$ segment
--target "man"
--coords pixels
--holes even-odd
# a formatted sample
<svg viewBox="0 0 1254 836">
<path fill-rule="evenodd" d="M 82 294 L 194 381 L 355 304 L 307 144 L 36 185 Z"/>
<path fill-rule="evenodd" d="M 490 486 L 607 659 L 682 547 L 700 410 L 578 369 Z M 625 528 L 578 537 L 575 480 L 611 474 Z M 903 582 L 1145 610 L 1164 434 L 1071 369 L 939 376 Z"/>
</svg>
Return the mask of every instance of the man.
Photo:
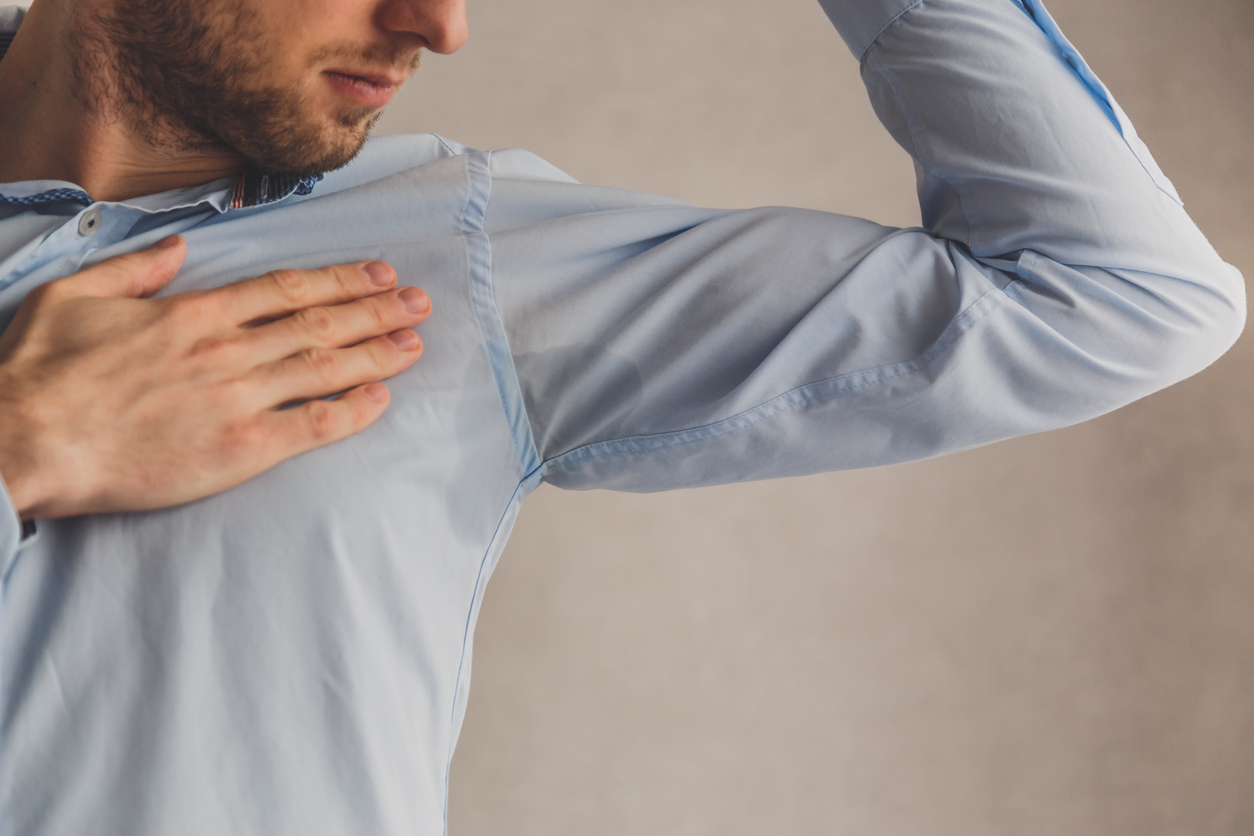
<svg viewBox="0 0 1254 836">
<path fill-rule="evenodd" d="M 448 761 L 465 704 L 471 631 L 483 588 L 520 501 L 536 483 L 649 490 L 907 460 L 1084 420 L 1198 371 L 1236 339 L 1244 309 L 1241 281 L 1196 231 L 1118 107 L 1034 1 L 940 0 L 824 4 L 861 64 L 877 113 L 918 162 L 925 233 L 799 210 L 707 211 L 648 196 L 578 186 L 526 154 L 479 154 L 430 137 L 372 141 L 346 168 L 312 179 L 352 155 L 370 119 L 420 48 L 455 49 L 465 28 L 457 5 L 419 0 L 179 2 L 38 0 L 0 65 L 0 134 L 11 153 L 0 170 L 2 310 L 17 317 L 4 335 L 5 423 L 22 429 L 0 461 L 17 510 L 42 519 L 23 541 L 10 513 L 0 643 L 0 814 L 11 832 L 439 832 Z M 418 347 L 402 333 L 425 315 L 362 267 L 228 283 L 278 267 L 315 267 L 343 261 L 392 264 L 402 284 L 422 283 L 434 301 L 423 360 L 392 379 L 386 413 L 372 383 L 413 363 Z M 104 263 L 174 233 L 186 239 L 187 261 L 160 299 L 142 300 L 173 273 L 184 244 Z M 273 462 L 375 420 L 368 430 L 268 469 Z M 350 388 L 337 402 L 308 400 Z"/>
</svg>

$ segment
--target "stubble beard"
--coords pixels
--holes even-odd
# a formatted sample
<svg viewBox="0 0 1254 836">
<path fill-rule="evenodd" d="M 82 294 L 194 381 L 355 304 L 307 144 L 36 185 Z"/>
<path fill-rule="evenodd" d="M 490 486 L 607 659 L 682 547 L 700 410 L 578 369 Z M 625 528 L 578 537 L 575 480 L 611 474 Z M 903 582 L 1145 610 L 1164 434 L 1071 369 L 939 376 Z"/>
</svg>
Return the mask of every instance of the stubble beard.
<svg viewBox="0 0 1254 836">
<path fill-rule="evenodd" d="M 232 153 L 259 170 L 305 177 L 319 174 L 345 166 L 360 150 L 381 113 L 373 108 L 345 108 L 329 118 L 319 118 L 300 90 L 266 85 L 265 80 L 274 76 L 265 56 L 284 47 L 280 39 L 268 36 L 258 15 L 241 0 L 114 0 L 107 12 L 86 12 L 69 33 L 74 64 L 75 96 L 93 115 L 108 122 L 121 122 L 134 136 L 155 149 L 171 153 Z M 347 50 L 327 50 L 310 58 L 314 62 Z"/>
</svg>

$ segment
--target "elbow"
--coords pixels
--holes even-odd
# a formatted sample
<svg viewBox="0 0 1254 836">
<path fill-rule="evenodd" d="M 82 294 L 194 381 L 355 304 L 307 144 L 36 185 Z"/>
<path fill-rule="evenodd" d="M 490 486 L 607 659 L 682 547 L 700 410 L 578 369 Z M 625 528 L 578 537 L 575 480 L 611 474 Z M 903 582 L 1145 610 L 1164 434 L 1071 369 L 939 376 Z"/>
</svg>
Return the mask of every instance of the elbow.
<svg viewBox="0 0 1254 836">
<path fill-rule="evenodd" d="M 1247 316 L 1247 305 L 1245 285 L 1241 273 L 1233 266 L 1224 263 L 1224 268 L 1209 286 L 1214 299 L 1207 307 L 1207 315 L 1202 326 L 1193 337 L 1196 355 L 1201 362 L 1198 371 L 1215 362 L 1232 347 L 1243 332 Z"/>
<path fill-rule="evenodd" d="M 1242 274 L 1234 267 L 1230 265 L 1225 265 L 1228 269 L 1227 292 L 1224 297 L 1227 302 L 1226 313 L 1221 324 L 1225 331 L 1227 342 L 1221 354 L 1234 344 L 1243 332 L 1246 323 L 1247 311 L 1247 304 L 1245 283 Z"/>
<path fill-rule="evenodd" d="M 1177 315 L 1166 334 L 1161 370 L 1165 374 L 1160 386 L 1166 386 L 1196 374 L 1214 363 L 1233 346 L 1244 330 L 1247 314 L 1246 293 L 1242 274 L 1230 265 L 1224 264 L 1220 269 L 1211 271 L 1206 282 L 1185 282 L 1190 291 L 1177 298 Z"/>
<path fill-rule="evenodd" d="M 1020 268 L 1020 278 L 1027 278 L 1041 292 L 1021 297 L 1044 324 L 1048 340 L 1056 347 L 1055 358 L 1069 357 L 1073 362 L 1065 375 L 1086 396 L 1082 399 L 1094 415 L 1118 408 L 1197 374 L 1226 354 L 1242 333 L 1246 318 L 1246 297 L 1243 279 L 1236 269 L 1216 259 L 1217 263 L 1152 272 L 1122 268 L 1070 267 L 1035 258 Z"/>
</svg>

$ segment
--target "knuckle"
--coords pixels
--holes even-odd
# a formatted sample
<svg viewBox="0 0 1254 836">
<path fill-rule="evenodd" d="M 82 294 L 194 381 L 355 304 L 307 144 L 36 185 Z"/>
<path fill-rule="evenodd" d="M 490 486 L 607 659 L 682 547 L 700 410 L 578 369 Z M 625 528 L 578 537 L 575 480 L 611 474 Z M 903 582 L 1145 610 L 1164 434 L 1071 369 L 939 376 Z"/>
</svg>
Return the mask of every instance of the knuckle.
<svg viewBox="0 0 1254 836">
<path fill-rule="evenodd" d="M 372 297 L 367 300 L 366 310 L 370 325 L 374 332 L 381 334 L 393 329 L 391 323 L 394 317 L 392 307 L 377 297 Z"/>
<path fill-rule="evenodd" d="M 311 290 L 311 284 L 308 274 L 303 271 L 292 269 L 278 269 L 267 274 L 271 282 L 284 299 L 294 304 L 299 304 L 309 297 Z"/>
<path fill-rule="evenodd" d="M 254 420 L 241 420 L 226 424 L 222 430 L 222 443 L 224 448 L 229 451 L 254 451 L 263 445 L 265 433 L 262 427 Z"/>
<path fill-rule="evenodd" d="M 224 354 L 228 353 L 234 344 L 234 340 L 220 335 L 212 335 L 197 339 L 192 344 L 189 350 L 190 356 L 210 359 L 219 358 Z"/>
<path fill-rule="evenodd" d="M 307 335 L 312 338 L 320 345 L 331 345 L 335 334 L 335 320 L 331 313 L 324 307 L 305 308 L 295 315 L 298 327 Z"/>
<path fill-rule="evenodd" d="M 362 292 L 362 270 L 355 265 L 344 264 L 327 267 L 342 293 L 348 296 L 359 296 Z"/>
<path fill-rule="evenodd" d="M 303 353 L 306 362 L 315 374 L 324 379 L 336 379 L 342 365 L 340 358 L 334 351 L 326 349 L 311 349 Z"/>
<path fill-rule="evenodd" d="M 314 439 L 326 439 L 336 435 L 339 427 L 336 412 L 332 404 L 324 401 L 313 401 L 305 405 L 306 420 L 310 434 Z"/>
<path fill-rule="evenodd" d="M 180 326 L 195 328 L 214 318 L 217 312 L 217 307 L 212 296 L 203 293 L 189 292 L 155 301 L 162 306 L 162 312 Z"/>
<path fill-rule="evenodd" d="M 219 404 L 231 412 L 237 413 L 248 410 L 255 400 L 256 384 L 252 381 L 245 377 L 236 377 L 222 382 L 215 393 Z"/>
<path fill-rule="evenodd" d="M 370 364 L 375 371 L 381 373 L 389 372 L 396 367 L 400 352 L 384 337 L 364 344 L 363 347 L 367 354 Z"/>
<path fill-rule="evenodd" d="M 378 417 L 378 413 L 371 403 L 363 399 L 358 399 L 354 404 L 350 416 L 354 430 L 355 431 L 362 429 L 372 423 Z"/>
</svg>

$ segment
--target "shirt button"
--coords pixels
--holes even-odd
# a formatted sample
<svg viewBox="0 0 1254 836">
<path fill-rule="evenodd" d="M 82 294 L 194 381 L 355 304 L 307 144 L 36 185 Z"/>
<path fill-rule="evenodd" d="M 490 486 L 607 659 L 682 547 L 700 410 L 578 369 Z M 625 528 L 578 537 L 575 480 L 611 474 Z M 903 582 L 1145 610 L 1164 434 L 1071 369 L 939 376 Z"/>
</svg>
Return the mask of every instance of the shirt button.
<svg viewBox="0 0 1254 836">
<path fill-rule="evenodd" d="M 83 214 L 80 218 L 78 229 L 79 233 L 84 236 L 89 236 L 95 233 L 101 225 L 103 212 L 98 208 L 94 207 Z"/>
</svg>

